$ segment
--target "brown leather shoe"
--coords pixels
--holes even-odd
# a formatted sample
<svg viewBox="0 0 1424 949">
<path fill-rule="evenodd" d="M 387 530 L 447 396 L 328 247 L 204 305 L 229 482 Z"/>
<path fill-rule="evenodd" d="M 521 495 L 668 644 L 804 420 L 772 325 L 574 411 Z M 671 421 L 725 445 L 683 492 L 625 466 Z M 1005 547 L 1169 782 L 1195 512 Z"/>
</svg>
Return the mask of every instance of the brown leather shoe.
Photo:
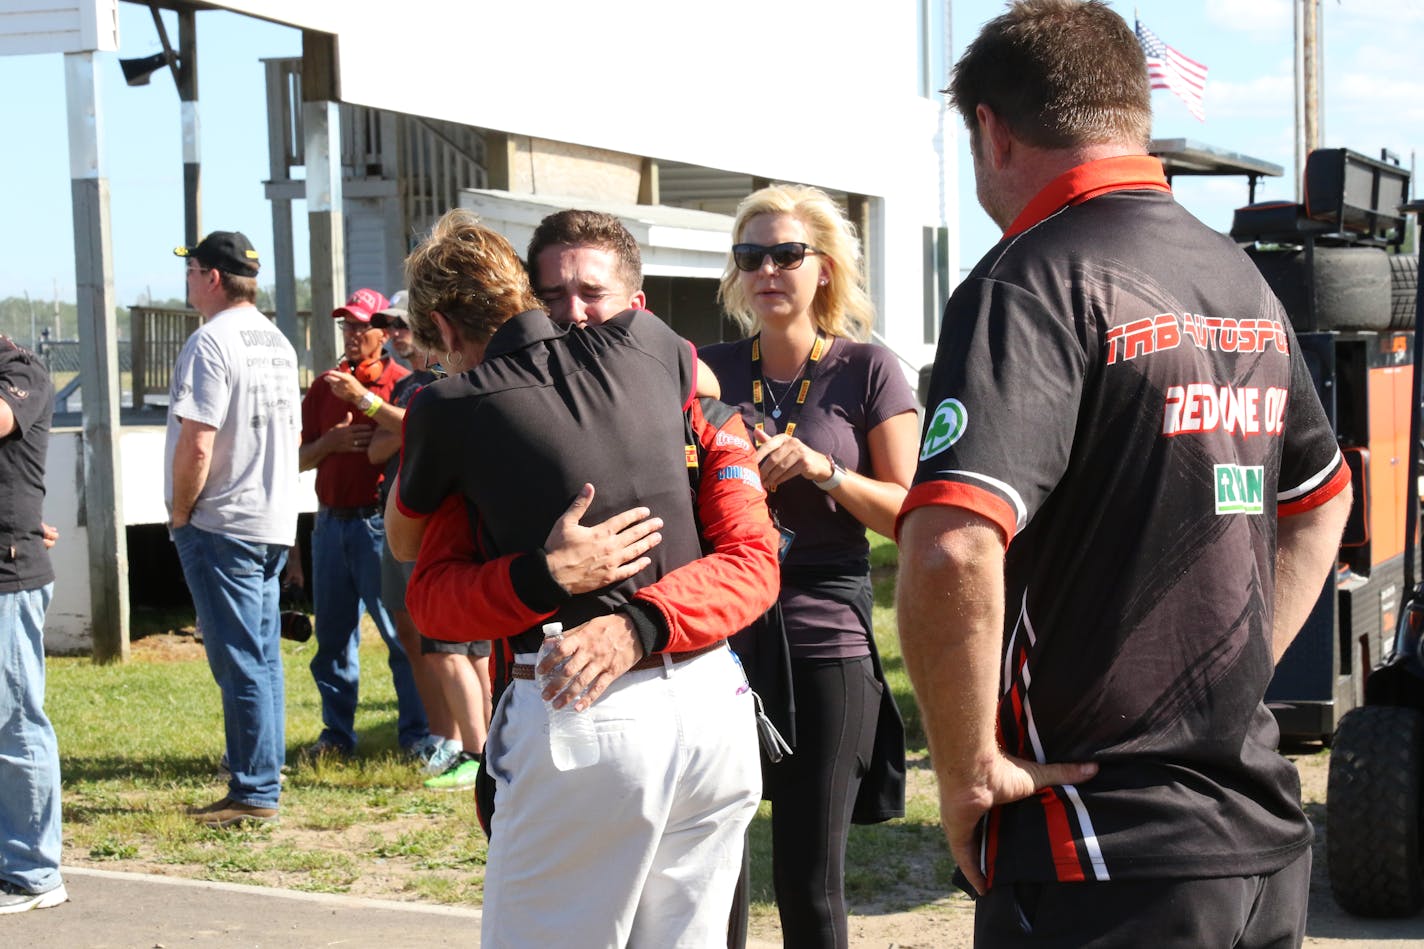
<svg viewBox="0 0 1424 949">
<path fill-rule="evenodd" d="M 186 809 L 186 813 L 191 816 L 203 815 L 221 810 L 227 807 L 231 802 L 227 796 L 213 803 L 202 806 L 191 806 Z"/>
<path fill-rule="evenodd" d="M 190 809 L 189 813 L 199 823 L 209 827 L 222 828 L 247 823 L 267 823 L 275 821 L 278 813 L 276 808 L 261 807 L 238 802 L 225 798 L 203 808 Z"/>
</svg>

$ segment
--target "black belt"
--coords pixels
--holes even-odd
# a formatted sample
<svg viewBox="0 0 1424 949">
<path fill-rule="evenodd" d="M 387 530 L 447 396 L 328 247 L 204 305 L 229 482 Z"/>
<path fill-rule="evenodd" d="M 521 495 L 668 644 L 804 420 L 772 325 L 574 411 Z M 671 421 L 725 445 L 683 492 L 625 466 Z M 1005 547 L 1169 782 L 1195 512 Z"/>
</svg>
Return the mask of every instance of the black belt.
<svg viewBox="0 0 1424 949">
<path fill-rule="evenodd" d="M 663 656 L 668 655 L 673 663 L 679 663 L 711 652 L 724 646 L 724 641 L 719 641 L 710 645 L 687 651 L 667 654 L 655 653 L 644 657 L 633 664 L 628 671 L 641 671 L 663 667 Z M 533 663 L 514 663 L 511 674 L 513 678 L 532 680 L 536 678 Z"/>
<path fill-rule="evenodd" d="M 343 507 L 321 506 L 320 511 L 333 518 L 341 520 L 348 520 L 365 519 L 383 513 L 380 505 L 373 504 L 357 507 Z"/>
</svg>

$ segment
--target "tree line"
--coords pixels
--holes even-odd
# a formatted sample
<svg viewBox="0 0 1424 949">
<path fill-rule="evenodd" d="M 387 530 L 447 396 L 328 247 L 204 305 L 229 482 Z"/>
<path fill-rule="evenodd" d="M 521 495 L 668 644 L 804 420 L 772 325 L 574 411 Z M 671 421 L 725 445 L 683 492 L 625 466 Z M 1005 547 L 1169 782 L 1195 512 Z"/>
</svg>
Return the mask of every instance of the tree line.
<svg viewBox="0 0 1424 949">
<path fill-rule="evenodd" d="M 0 333 L 27 347 L 33 346 L 48 328 L 51 339 L 77 339 L 77 307 L 76 302 L 38 299 L 10 295 L 0 299 Z M 130 334 L 130 306 L 119 306 L 114 308 L 114 324 L 119 340 L 128 339 Z M 185 301 L 179 298 L 150 299 L 142 295 L 135 305 L 163 308 L 187 309 Z M 301 278 L 296 282 L 297 310 L 309 310 L 311 303 L 310 278 Z M 257 305 L 266 312 L 275 312 L 275 286 L 259 287 Z"/>
</svg>

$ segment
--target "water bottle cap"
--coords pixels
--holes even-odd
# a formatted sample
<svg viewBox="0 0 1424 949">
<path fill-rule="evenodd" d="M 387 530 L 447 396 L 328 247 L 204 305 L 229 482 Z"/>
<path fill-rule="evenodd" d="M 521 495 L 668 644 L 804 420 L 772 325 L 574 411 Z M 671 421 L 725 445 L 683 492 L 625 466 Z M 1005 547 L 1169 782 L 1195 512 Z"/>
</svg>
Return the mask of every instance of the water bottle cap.
<svg viewBox="0 0 1424 949">
<path fill-rule="evenodd" d="M 545 637 L 561 637 L 563 633 L 562 622 L 553 622 L 542 625 L 542 632 Z"/>
</svg>

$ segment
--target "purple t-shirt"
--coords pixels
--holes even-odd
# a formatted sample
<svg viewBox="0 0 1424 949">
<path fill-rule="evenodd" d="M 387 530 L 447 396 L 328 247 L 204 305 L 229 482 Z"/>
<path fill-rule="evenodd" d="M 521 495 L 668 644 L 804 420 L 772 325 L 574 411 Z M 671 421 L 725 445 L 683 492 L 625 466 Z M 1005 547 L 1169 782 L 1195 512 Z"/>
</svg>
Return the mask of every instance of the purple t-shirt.
<svg viewBox="0 0 1424 949">
<path fill-rule="evenodd" d="M 797 384 L 780 400 L 781 420 L 770 417 L 771 399 L 764 397 L 765 418 L 758 413 L 752 399 L 751 339 L 719 344 L 699 350 L 699 355 L 719 379 L 724 400 L 740 409 L 749 430 L 760 422 L 768 435 L 776 435 L 792 420 L 796 422 L 795 436 L 814 450 L 831 454 L 844 468 L 872 477 L 867 432 L 893 416 L 916 409 L 916 400 L 892 353 L 881 347 L 833 337 L 827 351 L 815 366 L 806 366 L 813 382 L 804 405 L 794 407 Z M 796 533 L 783 566 L 840 570 L 844 574 L 868 573 L 868 543 L 864 526 L 828 493 L 799 477 L 768 494 L 768 500 L 781 525 Z M 868 655 L 867 630 L 850 607 L 784 584 L 780 596 L 791 654 L 798 658 L 845 658 Z M 773 379 L 771 389 L 778 395 L 788 386 Z"/>
</svg>

